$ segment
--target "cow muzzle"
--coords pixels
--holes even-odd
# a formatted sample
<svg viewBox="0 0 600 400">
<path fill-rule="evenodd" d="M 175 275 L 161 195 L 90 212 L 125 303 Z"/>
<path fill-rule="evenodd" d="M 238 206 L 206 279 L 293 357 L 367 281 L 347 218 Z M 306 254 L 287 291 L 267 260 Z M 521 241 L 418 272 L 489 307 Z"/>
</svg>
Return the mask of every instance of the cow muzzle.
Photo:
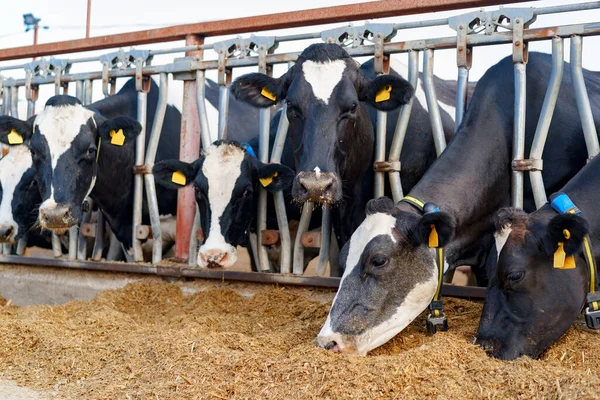
<svg viewBox="0 0 600 400">
<path fill-rule="evenodd" d="M 228 246 L 231 248 L 210 248 L 202 246 L 198 254 L 197 262 L 199 267 L 204 268 L 229 268 L 237 261 L 237 255 L 234 246 Z"/>
<path fill-rule="evenodd" d="M 16 233 L 16 229 L 11 225 L 6 224 L 2 224 L 1 226 L 0 224 L 0 243 L 13 243 Z"/>
<path fill-rule="evenodd" d="M 342 199 L 342 190 L 339 178 L 336 173 L 328 172 L 299 172 L 294 180 L 293 191 L 293 196 L 295 201 L 302 203 L 309 201 L 317 204 L 328 203 L 336 203 Z"/>
<path fill-rule="evenodd" d="M 58 204 L 40 208 L 39 215 L 39 221 L 42 228 L 52 230 L 65 230 L 77 224 L 77 219 L 73 215 L 70 207 Z"/>
</svg>

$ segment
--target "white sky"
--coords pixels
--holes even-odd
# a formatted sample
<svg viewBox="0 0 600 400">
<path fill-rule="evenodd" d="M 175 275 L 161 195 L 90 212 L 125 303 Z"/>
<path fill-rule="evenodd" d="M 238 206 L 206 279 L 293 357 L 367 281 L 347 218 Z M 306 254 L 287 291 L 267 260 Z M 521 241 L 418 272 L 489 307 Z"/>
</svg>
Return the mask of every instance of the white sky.
<svg viewBox="0 0 600 400">
<path fill-rule="evenodd" d="M 361 2 L 356 0 L 305 0 L 301 1 L 245 0 L 214 1 L 180 0 L 159 1 L 155 0 L 92 0 L 91 37 L 179 24 L 232 18 Z M 40 30 L 38 42 L 42 43 L 84 38 L 87 0 L 27 0 L 23 1 L 11 1 L 10 7 L 4 7 L 2 13 L 3 22 L 0 26 L 0 49 L 32 44 L 32 31 L 25 33 L 22 15 L 29 12 L 42 19 L 40 24 L 50 28 Z M 510 45 L 475 48 L 470 78 L 475 81 L 492 65 L 502 58 L 512 53 Z M 600 9 L 559 15 L 540 16 L 533 27 L 540 27 L 600 21 Z M 436 51 L 435 73 L 443 78 L 456 79 L 457 68 L 454 50 Z M 456 34 L 450 28 L 444 27 L 416 29 L 398 32 L 395 40 L 450 36 Z M 600 70 L 598 49 L 600 44 L 599 38 L 584 38 L 584 65 L 587 69 Z M 461 14 L 470 10 L 454 11 L 384 19 L 375 22 L 402 22 L 445 17 Z M 255 33 L 261 35 L 285 34 L 321 30 L 344 25 L 340 23 L 332 25 Z M 539 7 L 569 3 L 580 3 L 586 1 L 574 0 L 544 0 L 518 4 L 514 7 Z M 180 108 L 182 86 L 180 82 L 171 82 L 169 100 Z M 98 62 L 74 65 L 71 72 L 99 71 L 102 65 Z M 293 42 L 279 47 L 277 52 L 302 50 L 309 42 Z M 550 52 L 550 41 L 530 43 L 530 50 Z M 41 89 L 38 108 L 54 93 L 51 85 Z M 155 57 L 153 64 L 157 65 L 169 62 L 182 54 Z M 159 48 L 181 46 L 182 42 L 146 45 L 137 48 Z M 72 58 L 112 52 L 114 48 L 101 51 L 68 55 Z M 7 77 L 23 78 L 24 71 L 5 71 L 2 75 Z M 20 89 L 20 116 L 25 117 L 24 90 Z M 98 81 L 94 87 L 94 101 L 102 97 L 101 86 Z M 0 63 L 0 65 L 20 64 L 29 60 L 17 60 Z M 208 49 L 205 53 L 205 58 L 216 58 L 216 53 Z M 238 70 L 234 71 L 234 77 L 254 69 Z M 206 42 L 222 40 L 229 37 L 207 38 Z M 565 41 L 565 57 L 568 61 L 569 44 Z M 275 69 L 275 76 L 284 72 L 283 66 Z M 209 77 L 216 80 L 216 73 L 209 73 Z M 355 21 L 354 25 L 361 25 L 366 21 Z M 405 54 L 393 57 L 406 58 Z"/>
</svg>

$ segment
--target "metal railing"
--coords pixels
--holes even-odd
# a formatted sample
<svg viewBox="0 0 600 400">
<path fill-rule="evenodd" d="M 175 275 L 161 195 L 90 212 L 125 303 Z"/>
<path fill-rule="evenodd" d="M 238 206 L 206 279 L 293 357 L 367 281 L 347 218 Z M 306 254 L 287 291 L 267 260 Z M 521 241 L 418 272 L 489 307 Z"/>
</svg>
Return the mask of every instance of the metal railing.
<svg viewBox="0 0 600 400">
<path fill-rule="evenodd" d="M 590 158 L 598 153 L 599 147 L 581 68 L 582 37 L 600 34 L 600 22 L 533 29 L 529 27 L 539 15 L 600 8 L 600 1 L 541 8 L 503 8 L 459 14 L 454 17 L 412 22 L 343 26 L 319 32 L 279 36 L 252 36 L 205 44 L 202 37 L 370 18 L 385 17 L 503 3 L 499 1 L 455 0 L 448 2 L 426 0 L 418 10 L 400 1 L 368 3 L 369 7 L 355 5 L 232 20 L 188 25 L 96 38 L 0 50 L 0 61 L 27 57 L 176 40 L 186 38 L 186 45 L 162 50 L 122 50 L 101 56 L 70 59 L 51 59 L 0 67 L 0 74 L 18 70 L 27 71 L 24 80 L 0 76 L 1 113 L 17 117 L 18 88 L 25 87 L 29 116 L 34 115 L 39 86 L 53 84 L 57 93 L 67 93 L 71 82 L 75 82 L 77 96 L 85 104 L 91 103 L 92 81 L 101 80 L 104 96 L 114 94 L 115 79 L 135 76 L 138 95 L 138 120 L 144 128 L 138 138 L 135 165 L 133 261 L 142 261 L 140 241 L 152 235 L 154 242 L 151 271 L 161 273 L 162 248 L 158 205 L 152 169 L 165 114 L 169 75 L 184 82 L 183 120 L 181 142 L 187 145 L 181 152 L 182 161 L 193 161 L 198 157 L 199 143 L 204 149 L 211 143 L 205 94 L 205 75 L 208 70 L 218 71 L 219 97 L 218 139 L 226 138 L 229 89 L 233 68 L 255 66 L 259 72 L 271 74 L 273 65 L 294 63 L 300 52 L 274 52 L 279 43 L 302 40 L 323 41 L 343 45 L 352 57 L 371 56 L 375 58 L 375 73 L 388 73 L 390 59 L 394 54 L 408 53 L 408 81 L 416 88 L 419 78 L 419 54 L 423 52 L 422 79 L 437 155 L 441 153 L 446 145 L 433 78 L 434 51 L 455 48 L 458 71 L 456 98 L 456 128 L 460 125 L 466 108 L 468 76 L 472 63 L 472 48 L 479 46 L 512 44 L 515 79 L 515 114 L 514 129 L 512 205 L 523 207 L 523 172 L 529 171 L 537 207 L 546 202 L 541 172 L 543 166 L 541 158 L 562 76 L 564 37 L 571 40 L 571 74 Z M 552 73 L 529 158 L 525 160 L 525 76 L 529 41 L 551 40 L 553 56 Z M 400 156 L 413 104 L 412 100 L 400 110 L 389 154 L 386 159 L 386 112 L 378 112 L 376 128 L 375 169 L 375 196 L 383 195 L 387 176 L 394 201 L 401 200 L 403 193 L 400 178 L 401 163 Z M 305 203 L 294 244 L 291 238 L 282 193 L 274 195 L 282 251 L 280 269 L 282 275 L 304 273 L 304 250 L 313 204 Z M 200 217 L 189 188 L 181 190 L 178 207 L 177 258 L 188 258 L 190 266 L 194 266 Z M 272 152 L 269 148 L 270 109 L 260 110 L 258 158 L 263 162 L 280 162 L 288 127 L 284 104 Z M 85 237 L 96 236 L 92 259 L 97 261 L 101 257 L 104 222 L 100 214 L 96 225 L 71 229 L 68 260 L 85 260 Z M 261 188 L 257 218 L 257 236 L 251 240 L 259 271 L 273 271 L 263 246 L 266 229 L 266 191 Z M 317 272 L 324 275 L 334 237 L 331 231 L 331 210 L 323 206 L 322 231 L 312 242 L 321 244 Z M 159 99 L 148 147 L 144 149 L 146 112 L 147 83 L 150 76 L 159 76 Z M 394 41 L 396 31 L 431 26 L 448 26 L 456 31 L 456 36 L 400 41 Z M 70 73 L 72 64 L 100 61 L 102 68 L 92 72 Z M 152 229 L 141 225 L 142 191 L 145 185 Z M 168 64 L 151 65 L 152 56 L 183 53 L 187 55 Z M 205 50 L 215 50 L 217 59 L 204 60 Z M 55 256 L 60 256 L 60 239 L 53 237 Z M 16 261 L 14 256 L 3 256 L 0 262 Z M 137 271 L 141 266 L 131 264 L 132 271 Z M 19 244 L 20 255 L 25 245 Z M 108 260 L 115 259 L 113 250 Z"/>
</svg>

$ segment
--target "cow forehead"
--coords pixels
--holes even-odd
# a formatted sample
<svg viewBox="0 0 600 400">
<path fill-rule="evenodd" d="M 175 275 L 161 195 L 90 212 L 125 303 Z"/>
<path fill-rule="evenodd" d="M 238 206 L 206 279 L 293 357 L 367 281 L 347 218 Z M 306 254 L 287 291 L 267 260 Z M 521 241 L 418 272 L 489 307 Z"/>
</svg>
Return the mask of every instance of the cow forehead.
<svg viewBox="0 0 600 400">
<path fill-rule="evenodd" d="M 37 126 L 40 134 L 44 136 L 48 144 L 52 159 L 54 164 L 60 155 L 70 148 L 73 141 L 79 134 L 82 125 L 86 124 L 89 119 L 93 117 L 94 112 L 78 104 L 73 105 L 47 106 L 36 118 L 34 124 L 34 131 Z"/>
<path fill-rule="evenodd" d="M 346 66 L 346 62 L 343 60 L 330 60 L 322 63 L 309 60 L 307 60 L 302 63 L 302 71 L 305 79 L 310 85 L 314 95 L 317 99 L 321 100 L 327 105 L 334 89 L 342 79 Z"/>
<path fill-rule="evenodd" d="M 349 247 L 345 270 L 343 278 L 350 274 L 354 268 L 358 265 L 361 256 L 364 250 L 372 239 L 380 235 L 388 235 L 393 243 L 397 243 L 392 231 L 395 226 L 396 218 L 390 214 L 384 213 L 374 213 L 366 216 L 366 218 L 352 236 L 349 242 Z"/>
</svg>

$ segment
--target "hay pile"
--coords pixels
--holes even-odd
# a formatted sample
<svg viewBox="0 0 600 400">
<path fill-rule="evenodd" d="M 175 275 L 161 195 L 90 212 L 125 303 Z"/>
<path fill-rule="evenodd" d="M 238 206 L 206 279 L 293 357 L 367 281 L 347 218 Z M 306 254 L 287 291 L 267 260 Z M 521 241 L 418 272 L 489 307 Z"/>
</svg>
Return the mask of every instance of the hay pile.
<svg viewBox="0 0 600 400">
<path fill-rule="evenodd" d="M 312 301 L 310 290 L 267 287 L 252 298 L 246 298 L 231 290 L 216 289 L 185 297 L 176 285 L 144 280 L 115 291 L 107 291 L 91 302 L 75 302 L 60 306 L 32 306 L 20 308 L 8 304 L 0 308 L 0 377 L 37 389 L 49 390 L 66 399 L 129 399 L 264 398 L 279 399 L 302 398 L 440 398 L 596 398 L 600 389 L 599 335 L 575 327 L 540 360 L 521 359 L 514 362 L 504 362 L 489 358 L 482 350 L 471 344 L 481 308 L 481 304 L 460 300 L 447 299 L 452 331 L 431 336 L 424 331 L 422 317 L 389 343 L 366 357 L 347 356 L 329 353 L 315 347 L 314 339 L 326 317 L 330 305 Z"/>
</svg>

